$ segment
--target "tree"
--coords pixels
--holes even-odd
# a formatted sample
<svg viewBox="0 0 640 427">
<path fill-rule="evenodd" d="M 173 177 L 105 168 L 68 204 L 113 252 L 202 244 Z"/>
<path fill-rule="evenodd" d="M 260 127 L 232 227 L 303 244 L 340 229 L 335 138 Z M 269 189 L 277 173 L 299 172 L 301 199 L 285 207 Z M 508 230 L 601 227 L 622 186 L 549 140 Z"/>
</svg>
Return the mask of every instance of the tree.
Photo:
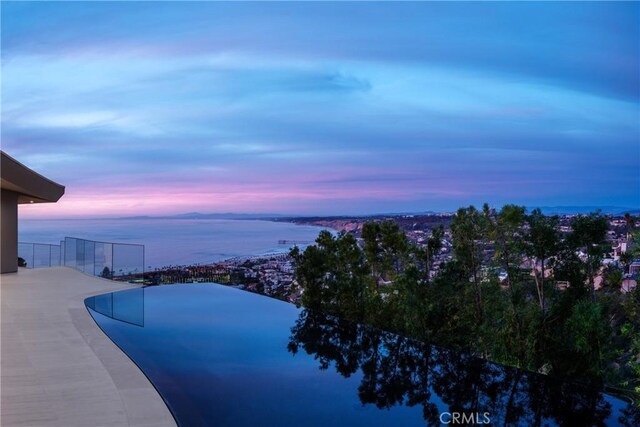
<svg viewBox="0 0 640 427">
<path fill-rule="evenodd" d="M 634 230 L 631 234 L 627 244 L 627 252 L 631 253 L 632 257 L 640 257 L 640 230 Z"/>
<path fill-rule="evenodd" d="M 451 230 L 453 238 L 453 250 L 455 259 L 463 266 L 473 285 L 475 298 L 476 316 L 478 321 L 481 322 L 483 317 L 482 294 L 479 275 L 480 269 L 482 262 L 482 240 L 484 236 L 485 228 L 485 222 L 480 212 L 473 205 L 466 208 L 460 208 L 454 216 L 451 225 Z"/>
<path fill-rule="evenodd" d="M 377 280 L 381 269 L 382 261 L 382 250 L 379 244 L 380 226 L 378 222 L 368 222 L 363 225 L 361 234 L 364 242 L 364 251 L 368 264 L 370 265 L 372 277 Z"/>
<path fill-rule="evenodd" d="M 620 263 L 621 263 L 623 267 L 624 273 L 629 273 L 629 270 L 630 266 L 633 261 L 633 255 L 630 250 L 620 254 Z"/>
<path fill-rule="evenodd" d="M 640 419 L 640 285 L 627 294 L 621 305 L 624 312 L 624 317 L 620 330 L 623 341 L 621 348 L 623 349 L 623 354 L 622 358 L 623 364 L 622 368 L 623 372 L 621 386 L 633 390 L 637 393 L 638 397 L 636 401 L 638 419 Z"/>
<path fill-rule="evenodd" d="M 627 390 L 640 389 L 640 303 L 640 288 L 630 293 L 620 293 L 618 287 L 622 277 L 619 269 L 611 267 L 604 270 L 603 289 L 595 300 L 593 284 L 604 254 L 607 220 L 598 213 L 573 218 L 571 231 L 564 240 L 558 229 L 559 217 L 543 215 L 539 208 L 527 215 L 524 207 L 508 204 L 498 211 L 485 204 L 480 211 L 472 206 L 458 210 L 451 223 L 453 258 L 441 265 L 437 275 L 431 278 L 432 254 L 438 250 L 444 229 L 433 229 L 425 248 L 418 250 L 410 244 L 399 226 L 386 221 L 364 224 L 362 249 L 352 234 L 322 232 L 314 244 L 303 251 L 292 249 L 296 279 L 303 289 L 302 302 L 307 307 L 361 322 L 447 347 L 479 354 L 489 359 L 535 371 L 551 371 L 558 377 L 574 376 L 622 386 Z M 563 290 L 550 286 L 551 279 L 568 281 L 571 285 Z M 640 249 L 640 233 L 635 231 L 636 245 L 630 245 L 629 254 Z M 536 398 L 547 402 L 551 395 L 549 391 L 541 391 Z M 510 401 L 517 395 L 515 386 L 509 391 Z M 500 282 L 496 274 L 497 269 L 506 273 Z"/>
<path fill-rule="evenodd" d="M 608 228 L 608 223 L 606 219 L 599 211 L 588 215 L 579 215 L 574 218 L 571 225 L 573 229 L 567 238 L 567 242 L 570 247 L 576 250 L 582 250 L 586 253 L 585 269 L 591 295 L 592 301 L 595 301 L 595 288 L 594 279 L 599 269 L 605 253 L 608 249 L 605 240 Z"/>
<path fill-rule="evenodd" d="M 609 333 L 603 320 L 602 307 L 597 303 L 589 301 L 581 301 L 573 307 L 571 314 L 566 323 L 564 338 L 564 345 L 569 347 L 572 356 L 562 358 L 561 363 L 565 364 L 570 372 L 565 371 L 564 374 L 573 374 L 577 372 L 583 376 L 587 374 L 592 377 L 598 377 L 602 366 L 602 355 Z"/>
<path fill-rule="evenodd" d="M 316 245 L 309 246 L 302 252 L 295 246 L 290 253 L 295 263 L 295 275 L 299 285 L 303 287 L 302 303 L 305 307 L 347 317 L 359 321 L 363 320 L 367 311 L 366 307 L 371 297 L 370 291 L 371 277 L 369 273 L 370 269 L 353 235 L 345 233 L 341 233 L 336 237 L 327 231 L 322 231 L 316 240 Z"/>
<path fill-rule="evenodd" d="M 633 232 L 635 224 L 635 220 L 634 217 L 628 213 L 628 212 L 624 214 L 624 217 L 627 229 L 627 238 L 628 240 Z"/>
<path fill-rule="evenodd" d="M 408 259 L 410 248 L 406 235 L 394 221 L 384 221 L 380 223 L 368 223 L 363 226 L 362 236 L 364 241 L 364 251 L 367 261 L 371 267 L 372 274 L 376 279 L 391 280 L 396 276 L 401 273 Z"/>
<path fill-rule="evenodd" d="M 336 302 L 338 307 L 337 311 L 343 316 L 348 318 L 360 321 L 364 320 L 371 295 L 371 277 L 369 273 L 370 269 L 361 250 L 358 246 L 357 241 L 352 234 L 342 234 L 335 240 L 336 246 L 336 254 L 334 267 L 337 273 L 336 280 Z"/>
<path fill-rule="evenodd" d="M 308 246 L 302 253 L 296 245 L 290 252 L 295 266 L 295 276 L 298 283 L 303 288 L 302 303 L 305 307 L 315 310 L 323 310 L 326 302 L 325 291 L 325 276 L 327 273 L 327 259 L 326 250 L 320 245 L 323 240 L 320 235 L 316 241 L 317 245 Z M 321 234 L 326 232 L 324 230 Z"/>
<path fill-rule="evenodd" d="M 521 275 L 520 266 L 523 256 L 524 246 L 522 240 L 523 228 L 526 218 L 524 206 L 506 205 L 496 214 L 488 215 L 490 227 L 489 237 L 495 242 L 495 249 L 494 258 L 506 274 L 506 292 L 508 296 L 510 313 L 504 316 L 506 321 L 502 328 L 503 335 L 507 338 L 508 344 L 503 347 L 515 350 L 520 366 L 526 366 L 526 335 L 524 321 L 524 312 L 525 300 L 519 281 Z M 516 345 L 512 345 L 514 340 Z"/>
<path fill-rule="evenodd" d="M 546 313 L 545 289 L 546 261 L 557 251 L 560 240 L 559 233 L 557 229 L 558 221 L 558 216 L 545 216 L 540 209 L 534 209 L 531 214 L 526 217 L 526 222 L 529 228 L 525 237 L 526 245 L 526 253 L 533 258 L 532 272 L 534 277 L 540 306 L 543 313 Z M 540 263 L 540 277 L 538 277 L 537 264 Z"/>
<path fill-rule="evenodd" d="M 439 226 L 431 230 L 431 233 L 427 240 L 427 242 L 424 251 L 425 259 L 426 281 L 429 282 L 430 280 L 431 272 L 433 268 L 433 259 L 435 255 L 439 252 L 442 247 L 442 241 L 444 237 L 444 225 Z"/>
<path fill-rule="evenodd" d="M 111 279 L 112 278 L 112 274 L 111 271 L 108 266 L 105 266 L 102 271 L 100 275 L 100 277 L 107 279 Z"/>
<path fill-rule="evenodd" d="M 513 205 L 505 205 L 498 214 L 492 218 L 490 236 L 495 242 L 495 258 L 497 259 L 507 275 L 505 281 L 510 289 L 512 282 L 512 278 L 517 275 L 520 269 L 519 265 L 522 259 L 524 249 L 522 239 L 522 232 L 526 217 L 524 207 Z"/>
</svg>

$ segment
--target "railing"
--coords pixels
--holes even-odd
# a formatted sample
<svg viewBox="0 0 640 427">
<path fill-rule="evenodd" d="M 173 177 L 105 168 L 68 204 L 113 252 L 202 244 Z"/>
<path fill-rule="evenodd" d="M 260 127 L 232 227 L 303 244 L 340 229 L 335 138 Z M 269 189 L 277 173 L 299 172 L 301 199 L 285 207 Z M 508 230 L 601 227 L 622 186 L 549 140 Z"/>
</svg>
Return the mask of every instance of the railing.
<svg viewBox="0 0 640 427">
<path fill-rule="evenodd" d="M 20 242 L 22 243 L 18 243 L 18 257 L 22 259 L 21 265 L 20 266 L 28 268 L 41 268 L 59 266 L 62 264 L 62 254 L 60 245 Z"/>
<path fill-rule="evenodd" d="M 90 275 L 117 280 L 142 279 L 144 271 L 144 245 L 106 242 L 67 237 L 58 245 L 20 242 L 18 246 L 19 265 L 28 268 L 41 268 L 57 266 L 66 266 L 71 267 Z"/>
<path fill-rule="evenodd" d="M 90 275 L 111 279 L 124 279 L 137 277 L 142 278 L 144 271 L 144 245 L 104 242 L 67 237 L 61 243 L 63 265 L 74 268 Z"/>
</svg>

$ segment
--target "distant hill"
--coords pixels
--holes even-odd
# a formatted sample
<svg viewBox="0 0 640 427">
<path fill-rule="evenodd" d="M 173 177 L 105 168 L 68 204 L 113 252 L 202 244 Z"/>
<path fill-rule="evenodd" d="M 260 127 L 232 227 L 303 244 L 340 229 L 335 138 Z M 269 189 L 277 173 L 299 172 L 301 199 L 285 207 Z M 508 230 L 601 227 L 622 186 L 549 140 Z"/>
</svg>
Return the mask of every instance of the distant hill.
<svg viewBox="0 0 640 427">
<path fill-rule="evenodd" d="M 381 218 L 386 217 L 439 215 L 440 213 L 432 211 L 423 211 L 419 212 L 407 212 L 385 213 L 380 213 L 356 215 L 290 215 L 271 213 L 205 213 L 193 212 L 171 215 L 160 215 L 156 216 L 146 215 L 139 215 L 114 218 L 123 220 L 140 219 L 234 219 L 243 220 L 259 219 L 282 220 L 287 220 L 295 218 L 318 219 L 332 218 L 335 219 L 360 218 Z"/>
<path fill-rule="evenodd" d="M 544 214 L 551 215 L 585 214 L 586 214 L 600 210 L 603 214 L 622 215 L 627 212 L 633 215 L 637 215 L 640 214 L 640 208 L 634 208 L 614 206 L 547 206 L 543 207 L 539 207 Z M 528 207 L 529 212 L 530 211 L 537 207 Z"/>
<path fill-rule="evenodd" d="M 270 213 L 256 213 L 252 214 L 242 213 L 206 213 L 192 212 L 180 214 L 155 216 L 145 215 L 121 217 L 115 219 L 129 220 L 138 219 L 216 219 L 239 220 L 262 220 L 291 221 L 304 220 L 308 221 L 321 220 L 342 220 L 358 218 L 361 219 L 365 218 L 378 219 L 389 217 L 394 217 L 431 216 L 444 214 L 432 211 L 417 212 L 379 213 L 374 214 L 354 215 L 289 215 Z M 545 215 L 560 215 L 585 214 L 598 211 L 599 210 L 605 214 L 618 215 L 623 215 L 628 212 L 633 215 L 640 215 L 640 208 L 628 208 L 616 206 L 542 206 L 540 208 Z M 538 206 L 527 207 L 529 213 Z"/>
<path fill-rule="evenodd" d="M 125 220 L 132 219 L 235 219 L 239 220 L 242 219 L 246 220 L 259 219 L 271 219 L 283 217 L 285 215 L 277 214 L 248 214 L 226 213 L 205 213 L 192 212 L 183 214 L 156 216 L 132 216 L 116 218 Z"/>
</svg>

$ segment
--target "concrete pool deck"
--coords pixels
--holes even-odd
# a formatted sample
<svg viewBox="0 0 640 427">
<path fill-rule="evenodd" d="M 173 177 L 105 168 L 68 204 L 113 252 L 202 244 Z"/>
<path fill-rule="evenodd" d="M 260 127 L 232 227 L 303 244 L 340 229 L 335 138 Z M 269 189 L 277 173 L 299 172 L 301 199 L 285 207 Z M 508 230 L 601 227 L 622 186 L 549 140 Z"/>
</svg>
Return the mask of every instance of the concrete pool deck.
<svg viewBox="0 0 640 427">
<path fill-rule="evenodd" d="M 66 266 L 40 269 L 22 269 L 17 273 L 0 275 L 0 423 L 3 427 L 16 426 L 59 426 L 70 427 L 103 426 L 162 427 L 176 426 L 174 419 L 159 394 L 140 370 L 100 329 L 88 313 L 82 301 L 89 296 L 133 287 L 129 284 L 91 277 Z"/>
</svg>

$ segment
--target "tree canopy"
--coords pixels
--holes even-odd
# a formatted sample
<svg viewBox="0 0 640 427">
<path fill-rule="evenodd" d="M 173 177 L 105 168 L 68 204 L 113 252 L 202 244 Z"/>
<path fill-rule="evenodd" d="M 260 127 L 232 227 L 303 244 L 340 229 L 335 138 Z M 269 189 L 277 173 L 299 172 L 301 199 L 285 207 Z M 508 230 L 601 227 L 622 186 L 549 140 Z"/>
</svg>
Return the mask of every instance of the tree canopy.
<svg viewBox="0 0 640 427">
<path fill-rule="evenodd" d="M 604 384 L 640 394 L 640 287 L 629 293 L 619 292 L 625 266 L 601 268 L 609 221 L 599 212 L 574 217 L 569 232 L 560 233 L 557 217 L 544 215 L 538 208 L 529 213 L 521 206 L 507 205 L 498 210 L 485 205 L 479 210 L 472 206 L 459 209 L 452 219 L 450 230 L 453 250 L 451 259 L 438 267 L 437 274 L 432 274 L 434 254 L 440 250 L 445 230 L 436 227 L 423 245 L 413 245 L 394 221 L 372 222 L 363 225 L 360 243 L 353 234 L 321 232 L 314 245 L 292 251 L 296 281 L 302 289 L 302 304 L 308 308 L 370 325 L 424 341 L 460 350 L 508 365 L 565 378 L 577 378 L 600 386 Z M 598 274 L 604 278 L 599 292 L 595 291 L 595 278 Z"/>
</svg>

